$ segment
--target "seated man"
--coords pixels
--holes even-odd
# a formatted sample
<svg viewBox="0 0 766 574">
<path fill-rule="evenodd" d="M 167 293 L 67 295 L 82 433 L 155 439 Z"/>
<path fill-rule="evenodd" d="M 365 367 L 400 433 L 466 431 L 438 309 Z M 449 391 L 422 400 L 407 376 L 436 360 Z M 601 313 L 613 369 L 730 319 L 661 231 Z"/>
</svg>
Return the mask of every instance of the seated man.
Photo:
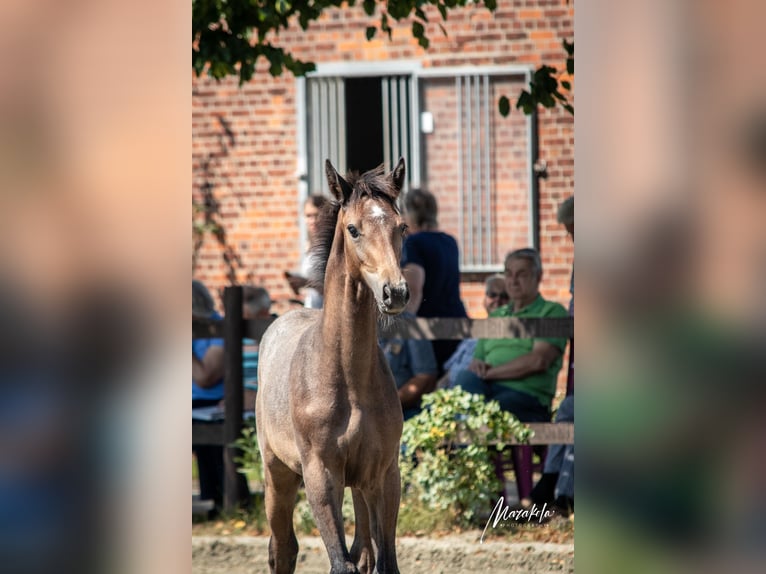
<svg viewBox="0 0 766 574">
<path fill-rule="evenodd" d="M 567 342 L 566 338 L 514 339 L 479 339 L 469 369 L 461 371 L 455 383 L 466 391 L 484 395 L 488 399 L 498 401 L 503 409 L 513 413 L 521 422 L 549 422 L 551 418 L 551 405 L 555 392 L 558 373 L 562 364 L 562 355 Z M 530 248 L 513 251 L 507 255 L 505 263 L 505 284 L 511 303 L 492 312 L 490 317 L 511 317 L 528 318 L 551 317 L 556 318 L 568 316 L 567 310 L 560 304 L 544 300 L 538 291 L 542 277 L 542 265 L 538 252 Z M 531 464 L 531 447 L 514 447 L 514 456 L 520 499 L 529 498 L 531 487 L 531 469 L 519 468 Z"/>
<path fill-rule="evenodd" d="M 380 343 L 395 380 L 403 410 L 404 420 L 411 418 L 421 411 L 421 397 L 432 390 L 436 381 L 438 369 L 432 346 L 430 340 L 416 339 L 381 339 Z"/>
</svg>

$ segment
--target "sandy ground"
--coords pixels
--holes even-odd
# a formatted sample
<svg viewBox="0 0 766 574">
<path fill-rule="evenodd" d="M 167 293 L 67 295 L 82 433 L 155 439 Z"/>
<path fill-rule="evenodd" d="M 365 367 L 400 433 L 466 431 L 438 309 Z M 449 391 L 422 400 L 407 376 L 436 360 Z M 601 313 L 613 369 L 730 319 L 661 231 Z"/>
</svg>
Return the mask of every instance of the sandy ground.
<svg viewBox="0 0 766 574">
<path fill-rule="evenodd" d="M 397 539 L 397 555 L 401 573 L 479 572 L 483 574 L 528 574 L 569 573 L 574 572 L 574 544 L 528 543 L 519 543 L 503 540 L 486 540 L 481 544 L 476 533 L 471 533 L 438 538 L 425 538 L 403 537 Z M 268 573 L 267 556 L 268 537 L 194 536 L 192 540 L 192 574 L 243 574 Z M 329 563 L 320 537 L 299 537 L 300 548 L 296 574 L 328 574 Z"/>
</svg>

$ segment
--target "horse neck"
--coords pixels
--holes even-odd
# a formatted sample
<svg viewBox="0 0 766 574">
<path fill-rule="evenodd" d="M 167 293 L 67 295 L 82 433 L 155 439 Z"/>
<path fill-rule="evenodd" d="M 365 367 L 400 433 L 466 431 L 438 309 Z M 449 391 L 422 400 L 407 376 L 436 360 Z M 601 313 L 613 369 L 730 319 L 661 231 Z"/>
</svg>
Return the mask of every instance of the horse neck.
<svg viewBox="0 0 766 574">
<path fill-rule="evenodd" d="M 322 342 L 325 349 L 333 353 L 337 353 L 344 371 L 365 371 L 373 367 L 378 357 L 377 320 L 376 303 L 371 290 L 362 279 L 348 269 L 344 250 L 342 233 L 337 233 L 326 270 L 322 324 Z"/>
</svg>

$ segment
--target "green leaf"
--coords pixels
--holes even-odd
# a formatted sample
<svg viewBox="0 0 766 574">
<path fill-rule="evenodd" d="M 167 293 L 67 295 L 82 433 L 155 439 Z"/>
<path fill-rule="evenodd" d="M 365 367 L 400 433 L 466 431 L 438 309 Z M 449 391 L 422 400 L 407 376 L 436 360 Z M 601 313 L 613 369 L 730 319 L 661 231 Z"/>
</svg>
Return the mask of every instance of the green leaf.
<svg viewBox="0 0 766 574">
<path fill-rule="evenodd" d="M 504 94 L 499 101 L 498 108 L 500 113 L 503 117 L 507 117 L 510 112 L 510 101 Z"/>
<path fill-rule="evenodd" d="M 412 35 L 416 38 L 423 38 L 424 34 L 424 28 L 422 24 L 416 21 L 412 23 Z"/>
<path fill-rule="evenodd" d="M 571 91 L 571 83 L 567 81 L 562 81 L 561 84 L 564 89 Z"/>
<path fill-rule="evenodd" d="M 292 8 L 288 0 L 276 0 L 274 5 L 275 9 L 278 14 L 285 14 Z"/>
<path fill-rule="evenodd" d="M 364 0 L 363 4 L 363 8 L 366 14 L 369 16 L 373 14 L 375 9 L 375 0 Z"/>
<path fill-rule="evenodd" d="M 534 100 L 529 92 L 523 89 L 517 101 L 516 108 L 522 110 L 524 114 L 529 115 L 534 111 L 535 105 Z"/>
<path fill-rule="evenodd" d="M 539 101 L 543 106 L 547 108 L 551 108 L 555 106 L 555 101 L 551 93 L 544 93 L 540 95 Z"/>
<path fill-rule="evenodd" d="M 418 43 L 422 48 L 427 50 L 429 47 L 430 43 L 427 37 L 423 36 L 419 38 Z"/>
<path fill-rule="evenodd" d="M 377 28 L 373 26 L 368 26 L 366 29 L 366 37 L 368 41 L 372 39 L 375 35 L 377 30 Z"/>
<path fill-rule="evenodd" d="M 441 15 L 443 20 L 446 21 L 448 17 L 447 7 L 445 5 L 440 3 L 440 4 L 436 5 Z M 446 31 L 445 34 L 446 36 Z"/>
</svg>

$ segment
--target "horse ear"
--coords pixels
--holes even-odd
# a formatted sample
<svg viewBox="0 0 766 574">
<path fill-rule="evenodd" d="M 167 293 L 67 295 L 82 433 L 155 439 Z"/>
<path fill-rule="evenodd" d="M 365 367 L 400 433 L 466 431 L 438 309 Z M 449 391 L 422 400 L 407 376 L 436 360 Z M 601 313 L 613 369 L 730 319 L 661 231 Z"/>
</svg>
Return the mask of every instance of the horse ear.
<svg viewBox="0 0 766 574">
<path fill-rule="evenodd" d="M 327 159 L 325 165 L 326 176 L 330 190 L 336 199 L 342 204 L 346 204 L 352 194 L 352 188 L 337 172 L 331 163 L 329 159 Z"/>
<path fill-rule="evenodd" d="M 404 185 L 405 175 L 405 162 L 401 156 L 394 170 L 389 174 L 395 191 L 394 197 L 398 197 L 399 193 Z"/>
</svg>

